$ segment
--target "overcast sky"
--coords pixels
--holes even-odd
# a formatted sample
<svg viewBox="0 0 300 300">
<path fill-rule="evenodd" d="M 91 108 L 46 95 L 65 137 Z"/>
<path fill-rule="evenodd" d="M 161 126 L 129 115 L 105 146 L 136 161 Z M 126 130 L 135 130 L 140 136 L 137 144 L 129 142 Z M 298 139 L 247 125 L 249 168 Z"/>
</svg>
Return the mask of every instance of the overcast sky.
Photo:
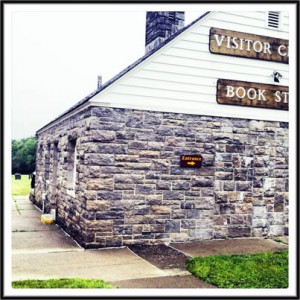
<svg viewBox="0 0 300 300">
<path fill-rule="evenodd" d="M 110 5 L 48 5 L 26 5 L 16 6 L 11 14 L 11 126 L 12 138 L 18 139 L 35 135 L 35 132 L 86 96 L 97 88 L 97 77 L 101 74 L 104 83 L 145 54 L 145 20 L 147 7 L 143 6 L 134 6 L 130 10 L 130 6 Z M 206 12 L 200 4 L 186 7 L 181 6 L 176 10 L 187 10 L 185 16 L 185 26 Z M 155 6 L 150 6 L 148 10 L 155 10 Z"/>
</svg>

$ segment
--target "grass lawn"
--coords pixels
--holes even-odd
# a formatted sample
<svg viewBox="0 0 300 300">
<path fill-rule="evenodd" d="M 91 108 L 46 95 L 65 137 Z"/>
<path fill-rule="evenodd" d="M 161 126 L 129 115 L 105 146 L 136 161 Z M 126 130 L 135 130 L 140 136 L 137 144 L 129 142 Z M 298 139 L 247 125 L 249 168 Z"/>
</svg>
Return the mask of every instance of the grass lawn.
<svg viewBox="0 0 300 300">
<path fill-rule="evenodd" d="M 30 188 L 31 179 L 28 178 L 28 175 L 24 175 L 23 173 L 20 180 L 15 180 L 15 176 L 13 174 L 11 178 L 12 186 L 12 195 L 15 196 L 22 196 L 29 195 L 31 187 Z"/>
<path fill-rule="evenodd" d="M 76 278 L 72 278 L 70 279 L 60 279 L 38 280 L 26 280 L 16 281 L 12 282 L 12 287 L 15 288 L 31 288 L 29 289 L 36 288 L 40 289 L 43 288 L 82 288 L 86 289 L 97 288 L 114 288 L 111 285 L 101 280 L 95 280 Z"/>
<path fill-rule="evenodd" d="M 205 281 L 220 288 L 288 288 L 288 251 L 284 250 L 276 253 L 263 253 L 244 255 L 217 255 L 205 257 L 197 257 L 193 258 L 188 261 L 187 268 L 191 273 Z"/>
</svg>

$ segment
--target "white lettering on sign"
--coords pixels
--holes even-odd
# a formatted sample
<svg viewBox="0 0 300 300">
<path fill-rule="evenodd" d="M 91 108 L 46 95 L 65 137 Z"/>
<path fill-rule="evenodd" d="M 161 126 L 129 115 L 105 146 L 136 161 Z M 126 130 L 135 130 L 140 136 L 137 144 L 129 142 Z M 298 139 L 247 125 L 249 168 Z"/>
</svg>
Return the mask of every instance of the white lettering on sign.
<svg viewBox="0 0 300 300">
<path fill-rule="evenodd" d="M 289 41 L 285 39 L 277 38 L 242 32 L 235 31 L 224 29 L 216 28 L 212 27 L 210 30 L 209 43 L 209 48 L 210 52 L 214 54 L 218 54 L 234 56 L 246 58 L 280 62 L 281 63 L 289 63 Z"/>
<path fill-rule="evenodd" d="M 281 45 L 278 47 L 278 51 L 279 55 L 284 56 L 288 56 L 288 47 L 284 45 Z"/>
<path fill-rule="evenodd" d="M 234 49 L 245 50 L 249 52 L 253 50 L 257 53 L 272 54 L 271 49 L 271 45 L 267 42 L 263 42 L 258 40 L 254 41 L 249 39 L 245 39 L 241 38 L 214 34 L 215 39 L 218 47 L 222 46 L 224 39 L 226 43 L 226 48 L 230 49 Z M 288 47 L 284 45 L 280 45 L 278 48 L 278 54 L 282 56 L 288 56 L 288 50 L 287 52 Z"/>
<path fill-rule="evenodd" d="M 284 86 L 275 85 L 259 83 L 242 81 L 231 80 L 223 79 L 218 79 L 217 84 L 217 102 L 220 104 L 234 105 L 256 107 L 261 108 L 265 108 L 285 110 L 289 110 L 289 91 L 288 87 Z"/>
<path fill-rule="evenodd" d="M 243 87 L 238 87 L 236 88 L 232 86 L 226 86 L 226 92 L 227 90 L 226 96 L 227 98 L 231 98 L 236 96 L 237 98 L 242 99 L 247 95 L 247 99 L 248 98 L 251 100 L 253 100 L 257 98 L 258 101 L 267 101 L 264 94 L 265 92 L 265 90 L 259 89 L 257 90 L 253 88 L 246 89 Z"/>
<path fill-rule="evenodd" d="M 236 98 L 242 99 L 246 97 L 246 95 L 249 100 L 266 101 L 270 101 L 267 99 L 265 94 L 266 90 L 252 88 L 236 87 L 228 85 L 226 87 L 226 97 L 229 98 L 238 97 Z M 278 102 L 288 103 L 288 97 L 289 93 L 288 92 L 276 91 L 274 94 L 274 99 L 277 103 Z"/>
<path fill-rule="evenodd" d="M 289 93 L 287 92 L 276 91 L 275 94 L 275 101 L 278 102 L 288 103 L 288 97 Z M 282 98 L 283 96 L 283 100 Z"/>
</svg>

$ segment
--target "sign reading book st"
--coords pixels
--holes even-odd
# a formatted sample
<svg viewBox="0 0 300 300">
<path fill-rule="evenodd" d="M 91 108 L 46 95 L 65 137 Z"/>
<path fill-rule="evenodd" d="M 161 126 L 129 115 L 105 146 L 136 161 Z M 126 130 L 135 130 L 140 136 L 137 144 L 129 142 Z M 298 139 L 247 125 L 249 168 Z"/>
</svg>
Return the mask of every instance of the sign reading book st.
<svg viewBox="0 0 300 300">
<path fill-rule="evenodd" d="M 240 81 L 221 79 L 219 79 L 217 83 L 217 103 L 222 104 L 237 105 L 263 108 L 267 108 L 283 110 L 289 110 L 289 90 L 287 86 L 283 86 Z"/>
<path fill-rule="evenodd" d="M 271 61 L 283 63 L 289 63 L 289 55 L 288 50 L 289 44 L 288 40 L 281 39 L 240 32 L 216 28 L 210 28 L 210 35 L 209 48 L 211 53 L 242 57 L 247 58 Z"/>
</svg>

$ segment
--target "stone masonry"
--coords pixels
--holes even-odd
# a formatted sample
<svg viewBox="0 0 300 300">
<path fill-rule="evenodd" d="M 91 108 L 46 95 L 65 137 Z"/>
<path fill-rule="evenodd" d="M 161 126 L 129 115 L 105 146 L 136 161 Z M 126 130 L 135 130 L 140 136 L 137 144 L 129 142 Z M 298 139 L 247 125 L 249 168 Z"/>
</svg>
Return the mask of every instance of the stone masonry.
<svg viewBox="0 0 300 300">
<path fill-rule="evenodd" d="M 288 123 L 170 113 L 143 111 L 103 107 L 90 107 L 65 120 L 37 133 L 38 141 L 36 173 L 36 204 L 42 208 L 42 194 L 46 193 L 49 200 L 45 202 L 46 212 L 51 208 L 56 208 L 57 222 L 84 247 L 90 248 L 139 244 L 152 244 L 213 239 L 245 237 L 264 237 L 288 235 Z M 67 192 L 69 151 L 71 141 L 76 141 L 77 156 L 76 171 L 76 186 L 74 195 Z M 182 154 L 201 154 L 203 158 L 202 169 L 181 169 L 179 160 Z"/>
</svg>

